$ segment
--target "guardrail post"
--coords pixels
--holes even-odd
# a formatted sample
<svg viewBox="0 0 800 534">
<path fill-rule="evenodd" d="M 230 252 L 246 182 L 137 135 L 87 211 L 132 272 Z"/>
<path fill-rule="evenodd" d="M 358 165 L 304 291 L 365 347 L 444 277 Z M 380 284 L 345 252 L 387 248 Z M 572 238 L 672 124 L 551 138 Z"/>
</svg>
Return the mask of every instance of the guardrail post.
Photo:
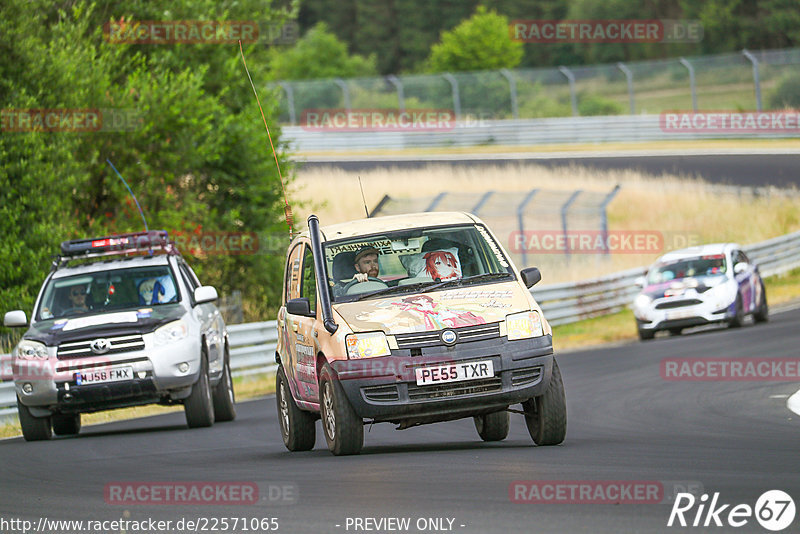
<svg viewBox="0 0 800 534">
<path fill-rule="evenodd" d="M 516 211 L 517 211 L 518 226 L 520 235 L 524 238 L 524 211 L 526 206 L 539 190 L 537 189 L 533 189 L 527 194 L 523 200 L 518 206 Z M 527 255 L 525 249 L 523 245 L 521 253 L 523 269 L 527 261 Z"/>
<path fill-rule="evenodd" d="M 617 67 L 623 72 L 626 77 L 629 97 L 629 102 L 630 114 L 633 115 L 635 114 L 635 101 L 634 96 L 633 75 L 632 71 L 622 62 L 618 62 Z"/>
<path fill-rule="evenodd" d="M 759 65 L 758 59 L 750 52 L 746 49 L 742 50 L 742 54 L 752 63 L 753 75 L 755 90 L 757 109 L 760 113 L 762 110 L 762 103 L 760 86 Z"/>
<path fill-rule="evenodd" d="M 609 255 L 608 242 L 608 230 L 607 207 L 616 195 L 620 189 L 620 185 L 618 183 L 614 188 L 605 198 L 601 204 L 600 209 L 602 234 L 603 240 L 604 254 Z"/>
<path fill-rule="evenodd" d="M 569 83 L 570 94 L 571 98 L 572 116 L 578 116 L 577 98 L 576 94 L 575 79 L 574 75 L 567 67 L 561 66 L 557 68 L 567 79 Z"/>
<path fill-rule="evenodd" d="M 424 211 L 427 212 L 433 211 L 441 201 L 447 194 L 446 192 L 443 192 L 436 196 L 432 202 Z"/>
<path fill-rule="evenodd" d="M 483 206 L 488 199 L 490 198 L 494 191 L 488 191 L 483 195 L 482 195 L 477 204 L 472 208 L 471 213 L 478 215 L 479 211 Z"/>
<path fill-rule="evenodd" d="M 296 125 L 296 113 L 294 103 L 293 90 L 291 86 L 288 82 L 280 82 L 279 84 L 284 90 L 287 96 L 288 110 L 289 111 L 290 123 L 292 126 Z"/>
<path fill-rule="evenodd" d="M 504 68 L 499 71 L 507 80 L 509 84 L 510 97 L 511 101 L 511 107 L 512 115 L 513 119 L 519 119 L 517 92 L 516 81 L 513 76 L 510 70 L 506 68 Z"/>
<path fill-rule="evenodd" d="M 347 83 L 343 79 L 339 78 L 334 78 L 334 83 L 341 88 L 343 94 L 344 102 L 345 109 L 349 112 L 351 111 L 351 106 L 349 90 Z"/>
<path fill-rule="evenodd" d="M 456 120 L 459 120 L 461 116 L 461 107 L 459 89 L 458 83 L 456 79 L 451 73 L 445 73 L 441 75 L 451 84 L 452 92 L 452 96 L 455 116 Z"/>
<path fill-rule="evenodd" d="M 390 75 L 386 76 L 387 81 L 388 81 L 394 85 L 397 91 L 398 105 L 398 109 L 401 111 L 405 111 L 404 96 L 404 91 L 402 83 L 398 77 L 394 75 Z"/>
<path fill-rule="evenodd" d="M 583 190 L 576 190 L 562 206 L 561 211 L 562 224 L 563 232 L 565 239 L 565 254 L 570 257 L 570 250 L 568 234 L 567 215 L 569 208 L 574 202 L 582 191 Z"/>
<path fill-rule="evenodd" d="M 690 79 L 691 96 L 692 100 L 693 111 L 697 112 L 698 110 L 696 88 L 695 72 L 693 67 L 689 61 L 684 58 L 680 58 L 679 60 L 682 65 L 686 67 L 689 73 Z"/>
</svg>

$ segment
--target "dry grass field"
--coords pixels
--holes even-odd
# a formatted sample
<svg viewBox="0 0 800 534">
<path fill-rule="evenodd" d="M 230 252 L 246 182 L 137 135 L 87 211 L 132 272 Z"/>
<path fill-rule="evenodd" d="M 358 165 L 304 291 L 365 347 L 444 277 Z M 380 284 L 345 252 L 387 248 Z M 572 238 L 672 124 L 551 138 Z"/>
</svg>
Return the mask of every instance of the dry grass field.
<svg viewBox="0 0 800 534">
<path fill-rule="evenodd" d="M 358 181 L 360 175 L 368 208 L 373 209 L 385 195 L 395 198 L 433 197 L 446 191 L 449 198 L 478 199 L 483 192 L 510 193 L 507 207 L 495 205 L 479 214 L 521 267 L 536 265 L 542 269 L 545 283 L 578 280 L 649 264 L 664 252 L 694 244 L 722 241 L 732 241 L 748 244 L 800 229 L 800 193 L 775 190 L 760 194 L 715 186 L 694 177 L 667 175 L 646 175 L 636 171 L 600 171 L 577 166 L 558 168 L 549 168 L 538 165 L 454 167 L 446 165 L 432 165 L 419 169 L 366 170 L 358 174 L 331 168 L 300 169 L 291 185 L 290 200 L 298 204 L 294 209 L 296 221 L 304 221 L 308 213 L 317 213 L 323 225 L 365 217 Z M 558 208 L 570 191 L 582 189 L 584 197 L 599 197 L 611 191 L 616 184 L 621 188 L 608 207 L 608 229 L 613 232 L 648 235 L 655 233 L 661 236 L 657 248 L 638 248 L 609 254 L 589 253 L 566 255 L 529 249 L 524 263 L 514 244 L 517 226 L 515 207 L 532 188 L 563 193 L 548 193 L 556 205 L 542 207 L 540 212 L 526 212 L 525 230 L 561 228 Z M 569 222 L 570 228 L 581 230 L 597 228 L 588 226 L 578 220 Z M 426 207 L 430 199 L 417 205 Z"/>
</svg>

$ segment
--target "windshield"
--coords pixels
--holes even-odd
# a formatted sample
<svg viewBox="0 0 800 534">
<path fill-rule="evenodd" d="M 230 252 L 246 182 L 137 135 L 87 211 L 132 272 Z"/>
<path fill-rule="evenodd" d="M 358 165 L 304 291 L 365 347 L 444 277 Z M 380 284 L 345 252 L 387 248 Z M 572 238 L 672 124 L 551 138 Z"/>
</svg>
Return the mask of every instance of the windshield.
<svg viewBox="0 0 800 534">
<path fill-rule="evenodd" d="M 72 317 L 145 306 L 149 307 L 179 301 L 179 293 L 171 270 L 168 265 L 110 270 L 59 278 L 51 278 L 43 294 L 37 316 L 38 320 L 55 319 L 63 317 Z"/>
<path fill-rule="evenodd" d="M 726 266 L 725 257 L 722 253 L 717 255 L 713 255 L 682 259 L 675 261 L 655 265 L 648 274 L 648 284 L 654 284 L 691 277 L 710 276 L 720 276 L 726 274 Z"/>
<path fill-rule="evenodd" d="M 375 235 L 325 244 L 325 256 L 333 302 L 345 302 L 392 293 L 411 293 L 449 287 L 458 282 L 466 284 L 479 284 L 514 277 L 507 260 L 486 229 L 478 224 L 423 229 L 419 228 Z"/>
</svg>

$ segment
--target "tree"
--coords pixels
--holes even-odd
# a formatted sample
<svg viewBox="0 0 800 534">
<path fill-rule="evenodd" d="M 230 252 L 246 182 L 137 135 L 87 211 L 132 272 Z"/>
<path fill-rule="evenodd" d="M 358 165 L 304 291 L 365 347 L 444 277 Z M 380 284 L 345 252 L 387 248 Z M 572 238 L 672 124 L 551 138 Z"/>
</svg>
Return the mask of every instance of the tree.
<svg viewBox="0 0 800 534">
<path fill-rule="evenodd" d="M 433 72 L 487 70 L 516 67 L 521 61 L 523 53 L 522 43 L 513 41 L 509 33 L 509 20 L 493 11 L 489 12 L 484 6 L 479 6 L 474 15 L 457 26 L 453 30 L 442 34 L 440 42 L 433 46 L 428 61 L 429 69 Z"/>
</svg>

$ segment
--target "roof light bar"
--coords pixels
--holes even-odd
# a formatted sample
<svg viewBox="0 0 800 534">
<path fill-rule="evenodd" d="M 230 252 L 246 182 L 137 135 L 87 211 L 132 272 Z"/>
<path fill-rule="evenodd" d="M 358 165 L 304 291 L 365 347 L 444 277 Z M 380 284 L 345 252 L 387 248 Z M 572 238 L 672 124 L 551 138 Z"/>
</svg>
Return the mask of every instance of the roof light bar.
<svg viewBox="0 0 800 534">
<path fill-rule="evenodd" d="M 149 252 L 155 249 L 163 250 L 168 252 L 173 249 L 165 230 L 156 230 L 152 231 L 123 234 L 93 238 L 65 241 L 61 243 L 61 256 L 65 258 L 84 257 L 95 257 L 101 255 L 124 254 L 140 252 Z"/>
</svg>

